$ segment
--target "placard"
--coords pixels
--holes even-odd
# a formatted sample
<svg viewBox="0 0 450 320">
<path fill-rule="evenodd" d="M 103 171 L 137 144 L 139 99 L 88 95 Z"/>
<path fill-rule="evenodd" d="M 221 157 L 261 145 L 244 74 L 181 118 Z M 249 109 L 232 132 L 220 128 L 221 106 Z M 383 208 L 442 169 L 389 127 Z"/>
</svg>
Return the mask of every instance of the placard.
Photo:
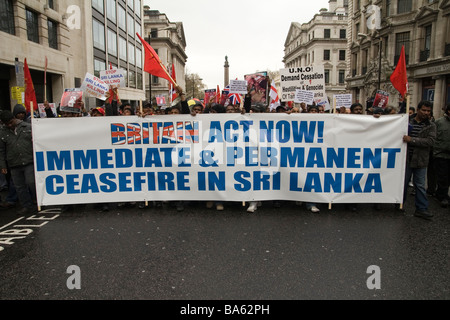
<svg viewBox="0 0 450 320">
<path fill-rule="evenodd" d="M 101 100 L 106 100 L 106 95 L 109 90 L 109 85 L 107 84 L 99 78 L 89 73 L 86 73 L 85 78 L 80 88 L 87 95 L 93 97 L 95 97 Z"/>
<path fill-rule="evenodd" d="M 229 89 L 230 89 L 229 92 L 230 94 L 235 93 L 244 95 L 248 93 L 247 82 L 244 80 L 230 80 Z"/>
<path fill-rule="evenodd" d="M 110 69 L 108 70 L 100 71 L 100 78 L 101 80 L 112 88 L 118 87 L 117 88 L 126 86 L 125 81 L 125 70 L 121 69 Z"/>
</svg>

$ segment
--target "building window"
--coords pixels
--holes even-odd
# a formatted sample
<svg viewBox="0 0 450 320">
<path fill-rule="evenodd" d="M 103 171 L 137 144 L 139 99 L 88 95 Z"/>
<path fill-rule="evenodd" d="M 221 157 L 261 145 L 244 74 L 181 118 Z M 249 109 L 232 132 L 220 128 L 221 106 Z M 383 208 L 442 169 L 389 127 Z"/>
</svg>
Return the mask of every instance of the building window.
<svg viewBox="0 0 450 320">
<path fill-rule="evenodd" d="M 324 70 L 325 72 L 325 84 L 329 84 L 330 82 L 330 70 L 326 69 Z"/>
<path fill-rule="evenodd" d="M 398 14 L 411 12 L 412 10 L 412 0 L 398 0 L 398 10 L 397 12 Z"/>
<path fill-rule="evenodd" d="M 115 23 L 116 23 L 116 1 L 114 0 L 108 0 L 107 3 L 107 16 L 109 20 Z"/>
<path fill-rule="evenodd" d="M 141 49 L 137 48 L 136 49 L 136 65 L 138 68 L 142 68 L 142 53 Z"/>
<path fill-rule="evenodd" d="M 15 34 L 14 19 L 14 13 L 13 9 L 12 0 L 0 0 L 0 31 L 8 33 L 13 35 Z"/>
<path fill-rule="evenodd" d="M 133 10 L 134 10 L 133 4 L 134 6 L 134 0 L 127 0 L 127 4 L 130 9 Z"/>
<path fill-rule="evenodd" d="M 135 46 L 133 44 L 129 43 L 128 44 L 128 62 L 133 65 L 135 65 Z"/>
<path fill-rule="evenodd" d="M 345 61 L 346 59 L 346 50 L 339 50 L 339 60 L 341 61 Z"/>
<path fill-rule="evenodd" d="M 345 82 L 345 70 L 339 70 L 339 84 L 344 84 Z"/>
<path fill-rule="evenodd" d="M 324 29 L 324 38 L 328 39 L 331 38 L 331 30 L 329 29 Z"/>
<path fill-rule="evenodd" d="M 130 70 L 129 73 L 129 87 L 132 88 L 136 88 L 136 72 L 132 70 Z"/>
<path fill-rule="evenodd" d="M 120 28 L 124 31 L 126 31 L 126 13 L 125 9 L 121 6 L 119 4 L 118 9 L 118 22 L 119 28 Z"/>
<path fill-rule="evenodd" d="M 139 33 L 141 36 L 142 34 L 141 26 L 136 20 L 135 25 L 135 33 Z"/>
<path fill-rule="evenodd" d="M 96 9 L 98 11 L 103 14 L 104 12 L 104 7 L 103 0 L 92 0 L 92 7 Z"/>
<path fill-rule="evenodd" d="M 108 28 L 107 34 L 108 40 L 108 52 L 109 54 L 114 56 L 117 57 L 117 36 L 116 32 Z"/>
<path fill-rule="evenodd" d="M 330 60 L 330 50 L 324 50 L 324 56 L 323 60 L 327 61 Z"/>
<path fill-rule="evenodd" d="M 139 73 L 138 71 L 137 76 L 137 89 L 138 89 L 142 90 L 143 88 L 143 77 L 142 73 Z"/>
<path fill-rule="evenodd" d="M 158 36 L 158 30 L 156 28 L 152 28 L 150 33 L 150 37 L 153 38 L 157 38 Z"/>
<path fill-rule="evenodd" d="M 100 71 L 102 71 L 106 70 L 106 62 L 102 60 L 96 59 L 94 59 L 94 74 L 96 77 L 100 77 Z"/>
<path fill-rule="evenodd" d="M 390 16 L 391 4 L 391 0 L 386 0 L 386 17 L 389 17 Z"/>
<path fill-rule="evenodd" d="M 346 29 L 340 29 L 340 39 L 346 39 Z"/>
<path fill-rule="evenodd" d="M 38 20 L 38 14 L 30 10 L 26 9 L 26 16 L 27 32 L 28 40 L 34 42 L 39 43 L 39 35 Z"/>
<path fill-rule="evenodd" d="M 47 22 L 48 26 L 48 37 L 49 47 L 54 49 L 58 49 L 58 45 L 57 32 L 58 25 L 56 22 L 49 19 L 48 20 Z"/>
<path fill-rule="evenodd" d="M 47 0 L 47 4 L 50 9 L 54 9 L 54 4 L 53 0 Z"/>
<path fill-rule="evenodd" d="M 119 37 L 119 58 L 125 61 L 127 61 L 127 41 L 123 37 Z"/>
<path fill-rule="evenodd" d="M 105 28 L 103 24 L 94 19 L 93 22 L 93 39 L 94 47 L 103 51 L 105 51 Z"/>
<path fill-rule="evenodd" d="M 133 39 L 134 37 L 135 31 L 135 26 L 133 17 L 129 14 L 128 15 L 127 25 L 128 29 L 128 33 Z"/>
<path fill-rule="evenodd" d="M 405 48 L 405 56 L 406 62 L 408 65 L 409 59 L 409 52 L 410 36 L 410 32 L 406 32 L 402 33 L 397 33 L 396 36 L 396 45 L 395 50 L 394 65 L 397 65 L 400 55 L 402 46 L 406 47 Z"/>
<path fill-rule="evenodd" d="M 420 52 L 420 62 L 427 61 L 430 55 L 431 43 L 432 30 L 432 26 L 430 25 L 428 26 L 426 26 L 424 30 L 425 34 L 424 41 L 424 50 Z"/>
<path fill-rule="evenodd" d="M 135 14 L 139 17 L 141 17 L 141 0 L 136 0 L 136 5 Z"/>
</svg>

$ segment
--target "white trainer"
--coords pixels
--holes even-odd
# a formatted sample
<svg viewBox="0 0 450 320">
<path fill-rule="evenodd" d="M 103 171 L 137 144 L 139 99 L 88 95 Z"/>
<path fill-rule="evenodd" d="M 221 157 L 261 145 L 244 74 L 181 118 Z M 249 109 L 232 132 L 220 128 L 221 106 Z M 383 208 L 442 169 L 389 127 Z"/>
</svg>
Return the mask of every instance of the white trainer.
<svg viewBox="0 0 450 320">
<path fill-rule="evenodd" d="M 315 206 L 314 206 L 310 208 L 310 211 L 314 213 L 316 213 L 320 212 L 320 209 Z"/>
<path fill-rule="evenodd" d="M 253 213 L 254 212 L 257 210 L 257 202 L 251 202 L 247 210 L 247 212 Z"/>
</svg>

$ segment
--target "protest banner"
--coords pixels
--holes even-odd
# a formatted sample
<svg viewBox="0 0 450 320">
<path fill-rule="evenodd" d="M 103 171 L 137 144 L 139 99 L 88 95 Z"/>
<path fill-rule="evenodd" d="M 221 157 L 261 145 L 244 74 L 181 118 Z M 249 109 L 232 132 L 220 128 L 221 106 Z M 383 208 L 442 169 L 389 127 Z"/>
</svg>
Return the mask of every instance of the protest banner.
<svg viewBox="0 0 450 320">
<path fill-rule="evenodd" d="M 100 71 L 100 79 L 105 83 L 111 88 L 117 88 L 126 86 L 125 81 L 125 70 L 121 69 L 110 69 L 108 70 Z"/>
<path fill-rule="evenodd" d="M 398 115 L 376 118 L 364 115 L 302 114 L 258 114 L 244 115 L 231 113 L 222 115 L 200 114 L 195 117 L 188 115 L 154 116 L 150 118 L 132 117 L 119 117 L 36 119 L 33 123 L 36 183 L 38 204 L 43 205 L 159 200 L 220 201 L 239 201 L 286 200 L 323 203 L 402 203 L 406 153 L 406 145 L 401 139 L 407 133 L 408 115 Z"/>
<path fill-rule="evenodd" d="M 106 100 L 106 95 L 109 90 L 109 85 L 107 84 L 99 78 L 89 73 L 86 73 L 84 80 L 80 88 L 86 95 L 97 98 L 101 100 Z"/>
<path fill-rule="evenodd" d="M 297 89 L 295 95 L 294 102 L 297 103 L 305 103 L 308 105 L 312 105 L 314 101 L 314 92 Z"/>
<path fill-rule="evenodd" d="M 40 104 L 38 104 L 38 108 L 40 117 L 42 118 L 46 118 L 47 116 L 45 109 L 45 105 L 42 103 Z M 57 112 L 56 105 L 55 103 L 49 103 L 50 109 L 51 107 L 52 112 L 55 116 L 55 117 L 57 116 Z"/>
<path fill-rule="evenodd" d="M 248 91 L 247 82 L 244 80 L 230 80 L 229 89 L 229 94 L 234 94 L 232 93 L 240 94 L 244 95 L 248 93 Z"/>
<path fill-rule="evenodd" d="M 381 90 L 377 90 L 377 91 L 372 107 L 376 107 L 384 109 L 387 105 L 389 100 L 389 93 Z"/>
</svg>

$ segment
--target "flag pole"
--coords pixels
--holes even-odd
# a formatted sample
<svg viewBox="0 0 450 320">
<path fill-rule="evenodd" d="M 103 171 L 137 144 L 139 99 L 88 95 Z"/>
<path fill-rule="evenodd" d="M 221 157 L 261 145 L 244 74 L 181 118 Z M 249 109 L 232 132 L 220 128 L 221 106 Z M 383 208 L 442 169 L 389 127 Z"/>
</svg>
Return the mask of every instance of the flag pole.
<svg viewBox="0 0 450 320">
<path fill-rule="evenodd" d="M 44 102 L 47 101 L 47 78 L 46 80 L 47 74 L 47 72 L 48 60 L 46 55 L 45 59 L 45 63 L 44 80 Z"/>
<path fill-rule="evenodd" d="M 409 117 L 410 103 L 410 96 L 407 92 L 406 95 L 406 101 L 407 99 L 406 104 L 407 102 L 406 109 L 406 116 Z M 399 207 L 401 211 L 402 210 L 403 210 L 403 200 Z"/>
</svg>

